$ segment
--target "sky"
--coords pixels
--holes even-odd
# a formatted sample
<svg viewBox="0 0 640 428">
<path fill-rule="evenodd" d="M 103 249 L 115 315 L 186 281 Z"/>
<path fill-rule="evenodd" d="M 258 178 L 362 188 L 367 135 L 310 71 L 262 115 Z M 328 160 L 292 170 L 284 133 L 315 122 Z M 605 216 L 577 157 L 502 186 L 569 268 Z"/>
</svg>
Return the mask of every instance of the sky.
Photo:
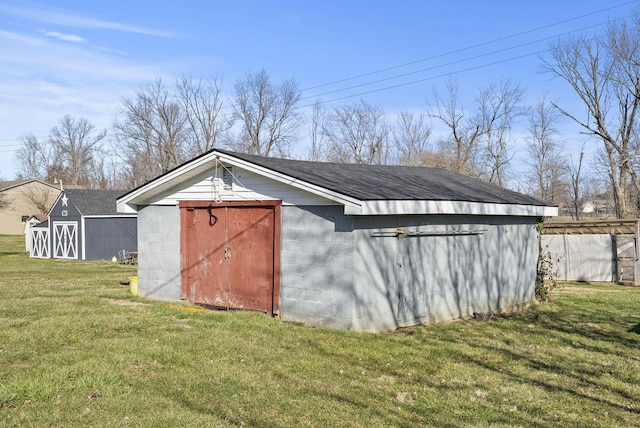
<svg viewBox="0 0 640 428">
<path fill-rule="evenodd" d="M 26 133 L 45 139 L 65 114 L 86 118 L 98 129 L 110 129 L 123 99 L 132 97 L 138 89 L 159 78 L 170 84 L 182 76 L 216 77 L 223 83 L 222 97 L 231 97 L 235 81 L 264 68 L 274 83 L 293 77 L 302 89 L 301 110 L 321 99 L 327 107 L 364 100 L 384 110 L 391 117 L 401 111 L 425 112 L 434 89 L 442 91 L 448 75 L 456 77 L 464 106 L 471 106 L 480 87 L 509 78 L 526 89 L 525 103 L 531 103 L 545 95 L 569 109 L 580 107 L 567 84 L 542 72 L 541 59 L 552 40 L 579 32 L 600 32 L 609 21 L 625 19 L 640 8 L 640 0 L 541 0 L 530 2 L 509 0 L 444 2 L 429 0 L 307 0 L 233 1 L 203 0 L 59 1 L 28 1 L 0 0 L 0 179 L 14 179 L 17 172 L 15 155 Z M 565 127 L 567 150 L 579 150 L 579 135 L 569 123 Z M 303 128 L 294 153 L 304 158 L 306 132 Z"/>
</svg>

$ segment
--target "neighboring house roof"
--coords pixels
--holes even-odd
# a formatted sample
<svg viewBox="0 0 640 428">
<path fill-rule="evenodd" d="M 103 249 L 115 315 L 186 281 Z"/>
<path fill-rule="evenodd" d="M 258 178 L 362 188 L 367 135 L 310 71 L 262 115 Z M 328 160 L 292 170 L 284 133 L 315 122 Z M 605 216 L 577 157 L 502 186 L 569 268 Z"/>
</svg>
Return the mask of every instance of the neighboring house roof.
<svg viewBox="0 0 640 428">
<path fill-rule="evenodd" d="M 33 179 L 27 180 L 17 180 L 0 183 L 0 192 L 8 190 L 34 182 L 39 183 L 43 185 L 48 186 L 59 191 L 59 187 L 57 185 L 51 184 L 41 180 Z"/>
<path fill-rule="evenodd" d="M 135 211 L 138 204 L 148 203 L 156 196 L 168 191 L 178 184 L 211 170 L 219 162 L 246 169 L 270 179 L 304 190 L 345 205 L 345 213 L 353 215 L 398 214 L 468 214 L 543 216 L 557 215 L 557 207 L 537 199 L 439 168 L 327 163 L 274 158 L 238 153 L 225 150 L 214 149 L 168 172 L 122 196 L 118 201 L 119 212 Z"/>
<path fill-rule="evenodd" d="M 24 219 L 29 216 L 48 212 L 53 203 L 60 194 L 60 189 L 59 187 L 37 179 L 29 179 L 27 180 L 17 180 L 0 183 L 0 196 L 6 204 L 0 212 L 0 234 L 20 234 L 24 233 Z"/>
<path fill-rule="evenodd" d="M 116 200 L 126 192 L 122 190 L 103 190 L 81 189 L 65 189 L 59 199 L 65 196 L 77 207 L 79 212 L 84 216 L 99 215 L 120 215 L 116 208 Z"/>
</svg>

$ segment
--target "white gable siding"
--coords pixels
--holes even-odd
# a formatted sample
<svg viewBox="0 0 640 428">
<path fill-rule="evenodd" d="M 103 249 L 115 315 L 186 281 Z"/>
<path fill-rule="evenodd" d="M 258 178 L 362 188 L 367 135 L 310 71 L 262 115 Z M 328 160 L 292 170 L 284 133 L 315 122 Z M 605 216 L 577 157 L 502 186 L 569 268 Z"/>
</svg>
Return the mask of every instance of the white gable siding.
<svg viewBox="0 0 640 428">
<path fill-rule="evenodd" d="M 160 195 L 150 204 L 154 205 L 175 205 L 180 201 L 214 200 L 218 195 L 222 201 L 271 200 L 281 200 L 284 205 L 337 205 L 332 201 L 291 186 L 259 175 L 252 172 L 236 168 L 232 170 L 236 179 L 231 187 L 218 185 L 219 192 L 217 196 L 213 182 L 216 171 L 209 171 L 183 183 L 170 191 Z M 216 175 L 222 180 L 224 170 L 219 168 Z"/>
</svg>

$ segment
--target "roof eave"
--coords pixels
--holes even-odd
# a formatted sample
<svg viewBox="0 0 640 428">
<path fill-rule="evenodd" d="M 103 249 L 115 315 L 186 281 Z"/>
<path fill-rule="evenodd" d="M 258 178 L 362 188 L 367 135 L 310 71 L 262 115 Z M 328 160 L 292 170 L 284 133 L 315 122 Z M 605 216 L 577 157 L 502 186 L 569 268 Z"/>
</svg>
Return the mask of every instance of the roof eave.
<svg viewBox="0 0 640 428">
<path fill-rule="evenodd" d="M 193 175 L 197 175 L 202 170 L 206 170 L 212 159 L 216 159 L 213 151 L 205 155 L 198 157 L 166 173 L 135 189 L 117 199 L 116 204 L 116 208 L 119 213 L 137 213 L 139 205 L 145 205 L 157 195 L 173 186 L 176 179 L 182 177 L 186 174 Z"/>
<path fill-rule="evenodd" d="M 345 207 L 345 214 L 350 215 L 400 215 L 425 214 L 483 215 L 500 216 L 516 216 L 549 217 L 558 216 L 558 206 L 545 206 L 518 204 L 506 204 L 462 201 L 442 200 L 371 200 L 369 201 L 362 201 L 361 206 L 356 209 Z"/>
<path fill-rule="evenodd" d="M 19 180 L 14 182 L 10 185 L 6 187 L 2 188 L 0 188 L 0 192 L 2 192 L 13 189 L 17 187 L 23 186 L 30 183 L 38 183 L 51 188 L 55 190 L 60 190 L 57 186 L 38 179 L 30 179 L 28 180 Z"/>
<path fill-rule="evenodd" d="M 177 179 L 184 180 L 185 176 L 194 177 L 214 167 L 217 161 L 253 172 L 265 177 L 311 193 L 343 205 L 347 208 L 358 211 L 363 201 L 345 195 L 273 170 L 239 158 L 234 156 L 213 150 L 207 154 L 197 158 L 179 167 L 124 195 L 117 200 L 117 211 L 121 213 L 136 213 L 139 205 L 147 204 L 157 195 L 173 187 Z"/>
<path fill-rule="evenodd" d="M 219 153 L 219 159 L 227 164 L 251 171 L 265 177 L 313 194 L 330 200 L 345 206 L 345 209 L 349 208 L 355 210 L 359 210 L 362 204 L 361 200 L 343 194 L 311 183 L 294 177 L 248 161 L 222 153 Z"/>
</svg>

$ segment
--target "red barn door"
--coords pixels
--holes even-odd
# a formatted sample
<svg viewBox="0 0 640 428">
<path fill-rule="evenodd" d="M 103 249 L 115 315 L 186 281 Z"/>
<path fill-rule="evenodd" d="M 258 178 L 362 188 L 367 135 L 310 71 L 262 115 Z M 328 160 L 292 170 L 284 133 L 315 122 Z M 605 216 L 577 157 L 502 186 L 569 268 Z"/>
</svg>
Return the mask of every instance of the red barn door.
<svg viewBox="0 0 640 428">
<path fill-rule="evenodd" d="M 280 201 L 276 203 L 246 202 L 213 204 L 198 202 L 184 202 L 180 203 L 181 217 L 182 298 L 191 302 L 220 308 L 253 310 L 265 312 L 270 314 L 277 313 L 279 282 L 279 225 Z"/>
</svg>

